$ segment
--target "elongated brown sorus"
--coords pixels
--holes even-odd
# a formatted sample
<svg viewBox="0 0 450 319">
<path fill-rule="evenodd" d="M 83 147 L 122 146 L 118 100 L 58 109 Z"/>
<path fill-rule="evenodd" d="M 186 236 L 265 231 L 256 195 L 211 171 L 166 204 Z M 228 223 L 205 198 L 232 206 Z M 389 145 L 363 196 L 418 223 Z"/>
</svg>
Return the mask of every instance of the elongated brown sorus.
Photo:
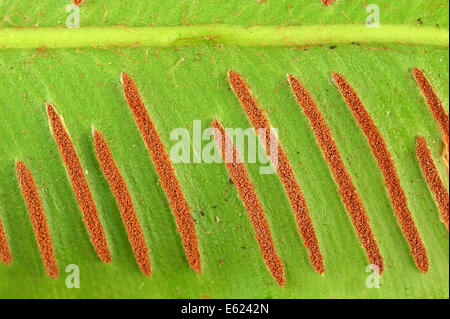
<svg viewBox="0 0 450 319">
<path fill-rule="evenodd" d="M 445 187 L 443 182 L 439 175 L 438 171 L 434 163 L 432 156 L 425 139 L 422 135 L 416 138 L 416 154 L 424 177 L 427 183 L 430 190 L 433 194 L 435 199 L 438 204 L 442 220 L 446 227 L 448 232 L 449 226 L 449 193 Z"/>
<path fill-rule="evenodd" d="M 440 99 L 435 92 L 431 84 L 422 70 L 414 67 L 413 74 L 415 79 L 423 95 L 430 110 L 438 124 L 442 133 L 444 137 L 444 142 L 448 148 L 449 145 L 449 117 L 446 113 L 443 107 L 442 103 Z"/>
<path fill-rule="evenodd" d="M 9 265 L 12 261 L 12 256 L 9 247 L 4 229 L 1 220 L 0 221 L 0 261 L 6 265 Z"/>
<path fill-rule="evenodd" d="M 327 6 L 330 5 L 336 1 L 334 0 L 322 0 L 323 5 Z"/>
<path fill-rule="evenodd" d="M 250 179 L 243 163 L 239 159 L 239 155 L 234 146 L 231 149 L 232 142 L 225 132 L 223 128 L 216 119 L 211 123 L 211 127 L 214 128 L 214 138 L 220 151 L 221 151 L 223 159 L 234 159 L 230 162 L 227 161 L 226 166 L 232 181 L 236 187 L 240 197 L 243 202 L 255 232 L 257 241 L 262 255 L 266 265 L 274 278 L 281 287 L 285 283 L 284 268 L 282 262 L 276 251 L 271 234 L 269 225 L 265 216 L 263 208 L 259 200 L 254 187 Z"/>
<path fill-rule="evenodd" d="M 343 97 L 367 139 L 373 154 L 379 166 L 384 178 L 384 182 L 389 194 L 398 221 L 402 231 L 409 244 L 412 255 L 419 270 L 423 272 L 427 272 L 429 266 L 427 253 L 421 237 L 407 204 L 406 196 L 400 182 L 396 168 L 386 144 L 383 138 L 370 115 L 365 108 L 357 94 L 351 86 L 342 75 L 333 73 L 332 76 Z"/>
<path fill-rule="evenodd" d="M 442 155 L 444 162 L 448 171 L 449 167 L 449 117 L 446 113 L 443 107 L 442 103 L 440 99 L 437 95 L 428 79 L 423 71 L 417 68 L 413 68 L 413 74 L 415 79 L 421 91 L 430 110 L 438 124 L 443 135 L 444 145 Z"/>
<path fill-rule="evenodd" d="M 371 264 L 377 265 L 380 275 L 383 271 L 384 267 L 384 262 L 371 228 L 366 210 L 358 194 L 351 177 L 346 168 L 330 130 L 324 118 L 312 97 L 308 91 L 298 79 L 289 74 L 288 78 L 290 85 L 296 99 L 309 119 L 317 141 L 322 150 L 323 155 L 327 162 L 338 186 L 338 190 L 342 200 L 352 220 L 354 227 L 364 249 Z"/>
<path fill-rule="evenodd" d="M 310 261 L 315 270 L 320 274 L 325 271 L 322 254 L 321 254 L 318 242 L 306 202 L 303 196 L 302 192 L 288 158 L 282 146 L 277 137 L 270 128 L 269 121 L 263 113 L 246 83 L 242 78 L 239 73 L 230 70 L 228 73 L 228 79 L 231 86 L 241 103 L 255 130 L 264 129 L 266 138 L 260 136 L 261 140 L 265 141 L 266 151 L 273 164 L 274 164 L 270 151 L 274 143 L 277 147 L 278 162 L 274 165 L 277 169 L 278 174 L 284 187 L 294 213 L 297 224 L 305 246 L 308 251 Z"/>
<path fill-rule="evenodd" d="M 126 73 L 121 73 L 121 79 L 124 93 L 128 104 L 134 116 L 135 121 L 140 132 L 149 151 L 162 186 L 167 196 L 177 223 L 177 229 L 181 236 L 188 263 L 196 272 L 201 272 L 201 264 L 198 246 L 198 239 L 196 233 L 194 221 L 190 213 L 190 209 L 175 173 L 174 169 L 170 162 L 170 159 L 141 98 L 135 83 Z"/>
<path fill-rule="evenodd" d="M 52 134 L 56 142 L 68 174 L 75 196 L 80 208 L 92 243 L 97 254 L 102 261 L 106 263 L 111 262 L 111 255 L 107 243 L 104 231 L 98 216 L 97 209 L 85 177 L 83 169 L 78 156 L 69 135 L 64 126 L 62 121 L 52 106 L 47 103 L 46 109 L 52 131 Z"/>
<path fill-rule="evenodd" d="M 102 134 L 97 130 L 93 128 L 93 136 L 96 155 L 100 165 L 100 167 L 115 197 L 118 204 L 123 222 L 125 226 L 132 249 L 139 267 L 146 276 L 151 276 L 151 266 L 148 254 L 148 251 L 142 229 L 133 205 L 132 199 L 125 182 L 116 164 L 109 148 Z"/>
<path fill-rule="evenodd" d="M 57 264 L 54 252 L 50 233 L 46 218 L 39 194 L 33 176 L 23 161 L 16 161 L 16 169 L 17 175 L 28 210 L 30 218 L 34 231 L 35 237 L 37 241 L 43 264 L 48 275 L 52 278 L 57 278 L 59 274 L 59 270 Z"/>
</svg>

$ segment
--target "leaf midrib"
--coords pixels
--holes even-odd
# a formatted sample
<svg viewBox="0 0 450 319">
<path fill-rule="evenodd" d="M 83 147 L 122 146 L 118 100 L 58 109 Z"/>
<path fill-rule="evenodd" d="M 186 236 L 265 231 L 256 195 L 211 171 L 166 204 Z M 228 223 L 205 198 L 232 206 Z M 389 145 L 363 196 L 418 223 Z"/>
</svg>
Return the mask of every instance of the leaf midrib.
<svg viewBox="0 0 450 319">
<path fill-rule="evenodd" d="M 396 43 L 410 45 L 430 45 L 444 47 L 449 47 L 449 28 L 419 27 L 407 25 L 382 25 L 378 28 L 369 28 L 364 24 L 333 25 L 277 26 L 251 26 L 247 27 L 223 24 L 207 24 L 209 25 L 138 27 L 113 26 L 70 28 L 56 27 L 28 28 L 6 28 L 0 29 L 0 48 L 15 48 L 28 49 L 41 47 L 59 49 L 104 46 L 129 46 L 134 45 L 166 47 L 180 45 L 207 43 L 243 46 L 269 46 L 288 47 L 347 43 L 353 42 L 387 44 Z"/>
</svg>

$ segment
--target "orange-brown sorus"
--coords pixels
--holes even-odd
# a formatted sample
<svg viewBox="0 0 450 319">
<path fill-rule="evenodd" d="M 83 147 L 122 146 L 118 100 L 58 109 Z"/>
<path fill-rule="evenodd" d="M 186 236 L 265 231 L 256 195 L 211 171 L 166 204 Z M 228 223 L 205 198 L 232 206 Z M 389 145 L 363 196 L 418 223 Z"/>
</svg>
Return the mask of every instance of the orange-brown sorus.
<svg viewBox="0 0 450 319">
<path fill-rule="evenodd" d="M 441 101 L 434 90 L 431 84 L 422 70 L 414 67 L 413 74 L 415 79 L 422 93 L 425 98 L 426 103 L 438 124 L 443 135 L 444 143 L 442 154 L 443 159 L 448 171 L 449 165 L 449 118 L 444 109 Z"/>
<path fill-rule="evenodd" d="M 34 231 L 35 237 L 37 241 L 43 264 L 48 275 L 52 278 L 57 278 L 59 274 L 59 270 L 57 264 L 54 252 L 50 233 L 47 221 L 38 191 L 32 174 L 22 161 L 16 161 L 16 169 L 17 175 L 28 210 Z"/>
<path fill-rule="evenodd" d="M 308 251 L 310 261 L 315 270 L 321 275 L 325 270 L 323 259 L 307 205 L 295 175 L 288 158 L 281 144 L 277 139 L 276 135 L 272 131 L 268 120 L 258 105 L 248 86 L 239 73 L 232 71 L 228 71 L 228 79 L 230 84 L 241 103 L 255 130 L 264 129 L 266 138 L 260 138 L 266 142 L 266 151 L 270 159 L 274 162 L 270 155 L 271 143 L 277 145 L 278 157 L 278 162 L 276 165 L 278 174 L 280 178 L 290 202 L 304 244 Z"/>
<path fill-rule="evenodd" d="M 257 196 L 254 186 L 249 177 L 244 165 L 239 159 L 239 154 L 234 147 L 229 147 L 234 142 L 226 135 L 225 131 L 218 121 L 214 120 L 211 125 L 214 129 L 214 138 L 222 154 L 223 159 L 234 159 L 226 163 L 226 167 L 244 205 L 254 229 L 260 250 L 267 267 L 276 281 L 281 286 L 285 284 L 284 268 L 280 258 L 275 249 L 269 225 L 265 216 L 263 208 Z M 228 154 L 226 152 L 233 152 Z"/>
<path fill-rule="evenodd" d="M 84 0 L 73 0 L 73 3 L 76 5 L 80 5 Z"/>
<path fill-rule="evenodd" d="M 427 145 L 425 138 L 419 135 L 416 140 L 416 154 L 424 177 L 426 181 L 431 192 L 432 192 L 437 203 L 440 211 L 442 220 L 446 227 L 448 231 L 449 228 L 449 193 L 445 187 L 443 182 L 439 175 L 438 171 L 433 161 L 432 155 Z"/>
<path fill-rule="evenodd" d="M 125 182 L 116 164 L 109 148 L 103 136 L 99 131 L 94 129 L 93 132 L 94 144 L 96 155 L 100 165 L 100 167 L 115 197 L 119 207 L 122 219 L 124 223 L 132 249 L 139 267 L 146 276 L 151 276 L 151 266 L 148 254 L 148 251 L 142 229 L 133 205 L 132 199 Z"/>
<path fill-rule="evenodd" d="M 312 97 L 308 91 L 298 79 L 291 75 L 288 78 L 292 90 L 298 102 L 309 119 L 317 141 L 328 164 L 338 186 L 338 191 L 345 206 L 352 220 L 354 227 L 364 249 L 371 264 L 377 265 L 380 275 L 384 270 L 384 262 L 371 228 L 365 208 L 361 200 L 351 177 L 346 169 L 345 165 L 329 128 L 324 118 Z"/>
<path fill-rule="evenodd" d="M 332 4 L 332 3 L 336 1 L 334 0 L 322 0 L 323 5 L 327 6 Z"/>
<path fill-rule="evenodd" d="M 427 254 L 421 237 L 407 204 L 405 192 L 401 186 L 397 171 L 386 144 L 383 138 L 370 115 L 363 105 L 357 94 L 351 86 L 342 75 L 333 73 L 332 76 L 346 103 L 352 112 L 359 126 L 365 135 L 367 139 L 373 154 L 379 166 L 384 178 L 384 182 L 389 194 L 398 221 L 402 231 L 409 244 L 412 255 L 419 270 L 427 273 L 429 266 Z"/>
<path fill-rule="evenodd" d="M 64 126 L 62 121 L 52 106 L 47 104 L 46 109 L 53 135 L 67 171 L 75 196 L 80 208 L 92 243 L 97 254 L 102 261 L 106 263 L 111 262 L 111 255 L 107 243 L 104 231 L 98 216 L 97 209 L 85 177 L 83 169 L 78 156 L 69 135 Z"/>
<path fill-rule="evenodd" d="M 449 146 L 449 117 L 446 113 L 441 102 L 441 101 L 435 92 L 431 84 L 422 70 L 414 67 L 413 74 L 415 79 L 424 97 L 429 108 L 437 122 L 444 137 L 444 141 L 447 147 Z"/>
<path fill-rule="evenodd" d="M 126 73 L 122 73 L 121 77 L 124 93 L 128 104 L 134 116 L 138 128 L 150 153 L 154 165 L 175 217 L 178 231 L 181 236 L 188 263 L 196 272 L 201 272 L 201 264 L 198 246 L 198 239 L 196 233 L 194 221 L 191 215 L 189 207 L 165 148 L 140 96 L 135 83 Z"/>
<path fill-rule="evenodd" d="M 6 236 L 1 220 L 0 221 L 0 261 L 6 265 L 9 265 L 12 261 L 12 256 L 9 247 L 6 237 Z"/>
</svg>

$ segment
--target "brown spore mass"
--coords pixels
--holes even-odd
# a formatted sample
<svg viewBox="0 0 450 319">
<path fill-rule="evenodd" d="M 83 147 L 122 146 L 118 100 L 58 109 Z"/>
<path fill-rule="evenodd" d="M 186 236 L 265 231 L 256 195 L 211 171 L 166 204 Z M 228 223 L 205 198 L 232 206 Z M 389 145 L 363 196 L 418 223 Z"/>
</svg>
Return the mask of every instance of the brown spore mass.
<svg viewBox="0 0 450 319">
<path fill-rule="evenodd" d="M 83 3 L 84 0 L 73 0 L 74 5 L 81 5 L 79 4 Z"/>
<path fill-rule="evenodd" d="M 352 112 L 359 126 L 365 135 L 367 139 L 373 154 L 383 175 L 385 186 L 386 186 L 398 221 L 402 231 L 410 247 L 411 253 L 419 270 L 425 273 L 428 271 L 429 266 L 427 254 L 421 237 L 407 204 L 406 196 L 400 182 L 396 168 L 383 138 L 370 115 L 365 108 L 357 94 L 351 86 L 342 75 L 333 73 L 332 76 L 346 103 Z"/>
<path fill-rule="evenodd" d="M 9 247 L 6 237 L 6 236 L 1 220 L 0 221 L 0 261 L 6 265 L 9 265 L 12 261 L 12 256 Z"/>
<path fill-rule="evenodd" d="M 313 267 L 318 273 L 322 274 L 325 270 L 323 259 L 307 205 L 289 160 L 281 144 L 274 133 L 270 129 L 269 121 L 260 108 L 246 83 L 242 78 L 239 73 L 232 71 L 228 71 L 228 79 L 230 84 L 241 103 L 255 130 L 262 129 L 265 131 L 266 151 L 270 159 L 272 160 L 270 153 L 271 143 L 276 143 L 278 154 L 277 172 L 281 180 L 294 213 L 297 224 L 305 246 L 308 251 L 309 258 Z"/>
<path fill-rule="evenodd" d="M 45 214 L 34 179 L 30 171 L 22 161 L 16 161 L 16 170 L 21 189 L 27 206 L 30 218 L 34 231 L 35 237 L 37 241 L 43 264 L 48 275 L 52 278 L 57 278 L 59 274 L 59 270 L 57 264 L 54 252 L 50 233 Z"/>
<path fill-rule="evenodd" d="M 438 204 L 442 220 L 444 223 L 448 232 L 449 226 L 449 193 L 445 187 L 443 182 L 439 175 L 438 171 L 433 161 L 432 155 L 425 139 L 422 135 L 416 138 L 416 154 L 424 177 L 427 183 L 430 190 L 433 194 L 435 199 Z"/>
<path fill-rule="evenodd" d="M 120 209 L 121 217 L 125 226 L 132 249 L 139 267 L 146 276 L 151 276 L 151 266 L 148 254 L 148 251 L 142 229 L 133 205 L 132 199 L 125 182 L 116 164 L 109 148 L 103 136 L 99 131 L 94 129 L 93 132 L 94 144 L 96 155 L 100 165 L 100 167 L 113 193 Z"/>
<path fill-rule="evenodd" d="M 449 117 L 446 113 L 441 102 L 441 101 L 435 92 L 431 84 L 422 70 L 414 67 L 413 74 L 415 79 L 423 95 L 430 110 L 438 124 L 442 133 L 444 137 L 444 142 L 448 149 L 449 143 Z"/>
<path fill-rule="evenodd" d="M 444 142 L 444 146 L 442 152 L 442 157 L 446 166 L 448 171 L 449 165 L 449 117 L 446 113 L 443 107 L 442 103 L 440 99 L 437 95 L 428 79 L 423 71 L 417 68 L 413 68 L 413 74 L 415 79 L 421 91 L 430 110 L 438 124 L 443 135 Z"/>
<path fill-rule="evenodd" d="M 112 262 L 111 255 L 107 243 L 104 231 L 98 216 L 97 209 L 85 177 L 83 169 L 78 156 L 69 135 L 64 126 L 59 116 L 51 105 L 47 104 L 46 108 L 52 132 L 67 171 L 76 199 L 78 203 L 92 243 L 97 254 L 102 261 L 106 263 Z"/>
<path fill-rule="evenodd" d="M 377 265 L 380 274 L 383 272 L 384 266 L 383 258 L 379 250 L 377 243 L 373 234 L 365 208 L 358 194 L 351 177 L 346 168 L 330 130 L 324 118 L 312 97 L 308 91 L 298 79 L 289 74 L 288 78 L 291 88 L 298 102 L 309 119 L 317 141 L 328 164 L 335 180 L 338 186 L 338 191 L 345 206 L 352 220 L 354 227 L 364 249 L 371 264 Z"/>
<path fill-rule="evenodd" d="M 284 270 L 282 262 L 275 249 L 269 225 L 265 216 L 263 208 L 259 200 L 254 187 L 250 179 L 243 163 L 238 159 L 239 155 L 234 147 L 226 147 L 226 145 L 232 145 L 232 142 L 226 134 L 224 129 L 216 119 L 211 123 L 211 127 L 215 128 L 214 138 L 222 154 L 223 159 L 233 159 L 231 163 L 226 163 L 226 167 L 244 205 L 254 229 L 259 247 L 265 263 L 278 285 L 283 286 L 285 282 Z M 232 153 L 227 156 L 227 151 Z"/>
<path fill-rule="evenodd" d="M 176 220 L 178 231 L 181 236 L 188 263 L 196 272 L 201 273 L 201 264 L 198 246 L 198 239 L 196 233 L 194 221 L 191 215 L 189 207 L 179 183 L 169 157 L 153 123 L 140 96 L 135 83 L 126 73 L 122 73 L 121 77 L 124 93 L 128 104 L 134 116 L 135 121 L 140 132 L 149 151 L 162 186 L 166 194 Z"/>
<path fill-rule="evenodd" d="M 323 5 L 327 6 L 330 5 L 336 1 L 334 0 L 322 0 Z"/>
</svg>

